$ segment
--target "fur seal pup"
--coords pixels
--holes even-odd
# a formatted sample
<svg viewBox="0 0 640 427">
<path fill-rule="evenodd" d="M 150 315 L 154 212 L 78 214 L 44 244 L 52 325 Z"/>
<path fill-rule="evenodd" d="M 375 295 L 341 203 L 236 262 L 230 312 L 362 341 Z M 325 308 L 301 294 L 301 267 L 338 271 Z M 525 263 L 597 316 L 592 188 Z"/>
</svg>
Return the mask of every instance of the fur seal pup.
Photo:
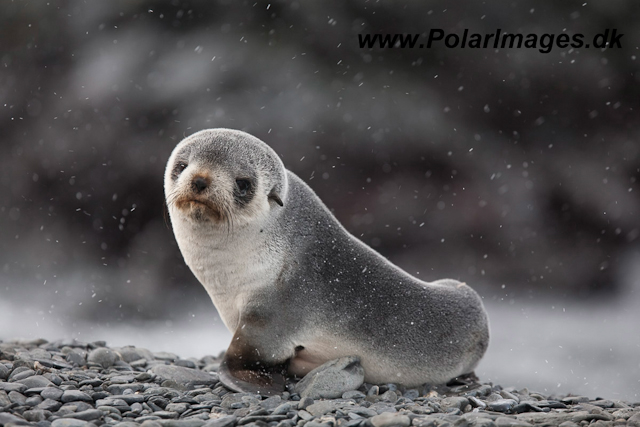
<svg viewBox="0 0 640 427">
<path fill-rule="evenodd" d="M 399 383 L 408 386 L 445 383 L 450 379 L 472 372 L 487 349 L 489 337 L 487 316 L 478 294 L 464 283 L 449 279 L 425 283 L 406 273 L 346 231 L 310 188 L 298 177 L 286 169 L 277 154 L 264 142 L 244 132 L 226 129 L 212 129 L 198 132 L 181 141 L 174 149 L 168 161 L 164 180 L 166 200 L 175 236 L 186 263 L 207 291 L 233 338 L 220 367 L 220 378 L 230 389 L 268 394 L 283 392 L 286 374 L 301 376 L 327 361 L 345 356 L 358 356 L 365 371 L 365 381 L 372 383 Z"/>
</svg>

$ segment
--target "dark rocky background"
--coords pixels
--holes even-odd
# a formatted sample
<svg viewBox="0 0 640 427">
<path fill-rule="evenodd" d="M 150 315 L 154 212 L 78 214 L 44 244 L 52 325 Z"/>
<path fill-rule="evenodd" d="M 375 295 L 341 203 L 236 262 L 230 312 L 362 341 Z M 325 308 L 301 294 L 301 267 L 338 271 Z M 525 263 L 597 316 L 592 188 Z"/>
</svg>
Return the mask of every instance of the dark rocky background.
<svg viewBox="0 0 640 427">
<path fill-rule="evenodd" d="M 640 236 L 640 71 L 640 10 L 634 2 L 610 1 L 415 2 L 406 4 L 359 1 L 311 2 L 252 2 L 127 2 L 5 2 L 0 15 L 0 296 L 5 301 L 38 299 L 75 307 L 84 318 L 109 318 L 116 307 L 122 317 L 166 317 L 168 309 L 185 304 L 209 304 L 206 295 L 184 265 L 163 211 L 162 170 L 173 147 L 184 137 L 206 127 L 229 127 L 245 130 L 268 142 L 282 157 L 286 166 L 307 181 L 349 230 L 397 264 L 427 280 L 451 276 L 469 282 L 489 298 L 567 297 L 572 299 L 616 296 L 621 289 Z M 359 49 L 358 33 L 425 33 L 433 27 L 460 34 L 466 28 L 473 32 L 584 33 L 586 40 L 610 27 L 624 34 L 621 49 L 559 49 L 546 54 L 531 49 Z"/>
</svg>

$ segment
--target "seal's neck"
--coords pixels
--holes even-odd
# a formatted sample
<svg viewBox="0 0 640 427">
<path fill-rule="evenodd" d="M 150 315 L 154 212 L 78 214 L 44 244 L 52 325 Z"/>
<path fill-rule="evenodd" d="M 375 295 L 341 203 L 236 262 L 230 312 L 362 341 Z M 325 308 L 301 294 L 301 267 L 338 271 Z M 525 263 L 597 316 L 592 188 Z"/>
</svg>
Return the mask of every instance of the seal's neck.
<svg viewBox="0 0 640 427">
<path fill-rule="evenodd" d="M 273 234 L 250 229 L 234 230 L 232 234 L 224 230 L 213 229 L 184 221 L 180 221 L 174 224 L 174 232 L 185 261 L 191 270 L 209 294 L 223 321 L 230 331 L 235 331 L 241 315 L 241 310 L 251 299 L 256 297 L 256 292 L 265 287 L 274 284 L 283 263 L 283 254 L 277 241 L 274 241 Z"/>
</svg>

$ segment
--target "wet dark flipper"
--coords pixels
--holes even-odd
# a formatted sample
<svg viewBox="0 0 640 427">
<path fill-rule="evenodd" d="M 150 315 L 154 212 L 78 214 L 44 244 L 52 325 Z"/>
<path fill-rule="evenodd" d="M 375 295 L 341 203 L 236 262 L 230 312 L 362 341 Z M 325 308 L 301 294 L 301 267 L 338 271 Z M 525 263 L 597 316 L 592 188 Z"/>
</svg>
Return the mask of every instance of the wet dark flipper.
<svg viewBox="0 0 640 427">
<path fill-rule="evenodd" d="M 237 392 L 249 392 L 264 395 L 280 394 L 285 391 L 287 366 L 288 360 L 282 363 L 269 363 L 259 358 L 260 352 L 258 348 L 247 343 L 241 334 L 236 332 L 220 366 L 219 373 L 220 381 L 227 387 Z"/>
</svg>

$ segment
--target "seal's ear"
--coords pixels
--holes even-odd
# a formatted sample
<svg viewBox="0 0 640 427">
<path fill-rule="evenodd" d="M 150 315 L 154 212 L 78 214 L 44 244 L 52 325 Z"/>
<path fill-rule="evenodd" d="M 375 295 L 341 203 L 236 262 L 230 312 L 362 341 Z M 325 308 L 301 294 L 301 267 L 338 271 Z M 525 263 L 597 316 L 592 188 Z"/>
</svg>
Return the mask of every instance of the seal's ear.
<svg viewBox="0 0 640 427">
<path fill-rule="evenodd" d="M 280 197 L 277 193 L 274 187 L 268 195 L 268 199 L 274 200 L 276 203 L 282 207 L 283 205 L 283 203 Z"/>
</svg>

